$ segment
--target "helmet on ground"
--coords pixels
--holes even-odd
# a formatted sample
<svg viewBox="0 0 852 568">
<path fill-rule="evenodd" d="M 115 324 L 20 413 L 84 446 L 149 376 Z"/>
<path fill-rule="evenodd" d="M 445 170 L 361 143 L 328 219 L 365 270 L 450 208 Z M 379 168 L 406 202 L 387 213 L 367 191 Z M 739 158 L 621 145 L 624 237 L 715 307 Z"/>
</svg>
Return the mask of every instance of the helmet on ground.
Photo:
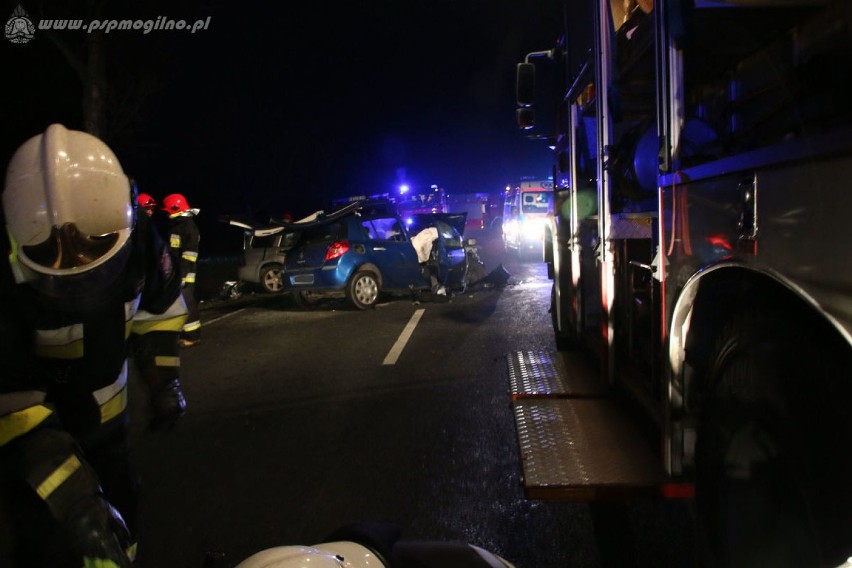
<svg viewBox="0 0 852 568">
<path fill-rule="evenodd" d="M 182 194 L 175 193 L 164 197 L 162 209 L 167 212 L 171 216 L 176 216 L 191 210 L 186 199 Z"/>
<path fill-rule="evenodd" d="M 146 208 L 153 208 L 157 205 L 156 201 L 153 197 L 146 193 L 140 193 L 137 197 L 137 203 L 139 207 Z"/>
<path fill-rule="evenodd" d="M 102 294 L 121 274 L 130 252 L 129 241 L 134 222 L 130 183 L 117 158 L 106 144 L 88 133 L 70 130 L 59 124 L 53 124 L 43 133 L 30 138 L 18 149 L 9 162 L 3 194 L 3 209 L 12 246 L 11 260 L 18 279 L 28 282 L 49 297 L 60 300 L 65 304 Z"/>
</svg>

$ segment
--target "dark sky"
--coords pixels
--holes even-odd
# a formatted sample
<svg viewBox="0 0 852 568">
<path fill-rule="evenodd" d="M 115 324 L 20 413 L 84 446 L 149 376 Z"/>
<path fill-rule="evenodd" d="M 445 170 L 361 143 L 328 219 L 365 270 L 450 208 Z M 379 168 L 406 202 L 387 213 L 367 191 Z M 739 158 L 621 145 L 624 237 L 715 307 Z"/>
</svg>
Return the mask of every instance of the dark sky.
<svg viewBox="0 0 852 568">
<path fill-rule="evenodd" d="M 389 0 L 286 2 L 142 2 L 108 1 L 106 16 L 119 19 L 167 17 L 191 21 L 211 17 L 209 29 L 197 32 L 114 32 L 106 37 L 110 92 L 110 128 L 107 137 L 128 173 L 139 180 L 141 188 L 158 198 L 175 191 L 184 193 L 192 205 L 213 213 L 247 213 L 261 217 L 285 212 L 311 212 L 332 196 L 386 192 L 402 181 L 417 185 L 437 184 L 452 192 L 497 191 L 521 176 L 548 176 L 551 154 L 543 143 L 526 140 L 514 125 L 514 67 L 528 51 L 550 48 L 559 33 L 561 10 L 554 0 L 433 0 L 417 2 Z M 2 97 L 3 165 L 21 142 L 56 121 L 81 129 L 81 82 L 49 36 L 39 32 L 29 44 L 13 45 L 4 40 L 2 55 L 6 77 Z M 46 17 L 87 18 L 83 1 L 22 1 L 32 20 Z M 64 31 L 56 36 L 76 54 L 83 54 L 84 33 Z M 5 2 L 7 19 L 17 2 Z"/>
</svg>

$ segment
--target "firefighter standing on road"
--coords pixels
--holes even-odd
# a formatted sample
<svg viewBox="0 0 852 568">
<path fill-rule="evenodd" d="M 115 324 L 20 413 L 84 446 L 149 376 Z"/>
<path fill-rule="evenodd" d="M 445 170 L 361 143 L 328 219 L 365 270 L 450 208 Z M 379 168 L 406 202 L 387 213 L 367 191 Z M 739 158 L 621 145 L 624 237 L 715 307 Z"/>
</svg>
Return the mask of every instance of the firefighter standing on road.
<svg viewBox="0 0 852 568">
<path fill-rule="evenodd" d="M 187 320 L 181 332 L 180 343 L 181 347 L 188 347 L 200 343 L 200 331 L 201 325 L 197 300 L 195 296 L 195 287 L 200 234 L 195 218 L 200 210 L 191 208 L 183 195 L 175 193 L 164 198 L 162 208 L 170 217 L 169 241 L 170 247 L 175 251 L 178 258 L 182 280 L 182 291 L 188 310 Z"/>
<path fill-rule="evenodd" d="M 150 392 L 154 427 L 169 427 L 186 411 L 179 380 L 178 334 L 187 316 L 170 250 L 151 227 L 147 216 L 135 212 L 132 186 L 113 153 L 99 138 L 55 124 L 23 144 L 9 162 L 2 206 L 10 242 L 10 268 L 0 294 L 0 342 L 3 367 L 0 371 L 0 499 L 10 520 L 0 527 L 0 541 L 17 566 L 129 566 L 134 553 L 138 481 L 129 462 L 127 392 L 129 338 L 133 337 L 134 359 Z"/>
</svg>

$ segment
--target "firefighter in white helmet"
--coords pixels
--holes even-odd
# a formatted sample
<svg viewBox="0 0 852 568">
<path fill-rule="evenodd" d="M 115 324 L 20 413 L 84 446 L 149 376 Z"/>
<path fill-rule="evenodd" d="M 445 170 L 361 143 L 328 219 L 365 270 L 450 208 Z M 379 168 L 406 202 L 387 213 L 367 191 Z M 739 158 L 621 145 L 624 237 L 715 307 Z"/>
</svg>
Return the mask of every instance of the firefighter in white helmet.
<svg viewBox="0 0 852 568">
<path fill-rule="evenodd" d="M 14 562 L 19 566 L 129 566 L 135 551 L 137 480 L 128 460 L 127 363 L 130 344 L 143 381 L 150 387 L 154 427 L 169 427 L 186 409 L 179 382 L 178 334 L 187 316 L 180 290 L 180 280 L 169 248 L 152 229 L 147 215 L 136 213 L 134 189 L 111 149 L 96 137 L 55 124 L 23 144 L 9 161 L 2 201 L 9 243 L 9 274 L 14 281 L 3 287 L 0 310 L 0 344 L 4 350 L 0 375 L 0 490 L 13 515 L 13 527 L 1 527 L 0 541 L 16 543 Z M 46 535 L 56 535 L 73 550 L 45 544 Z"/>
</svg>

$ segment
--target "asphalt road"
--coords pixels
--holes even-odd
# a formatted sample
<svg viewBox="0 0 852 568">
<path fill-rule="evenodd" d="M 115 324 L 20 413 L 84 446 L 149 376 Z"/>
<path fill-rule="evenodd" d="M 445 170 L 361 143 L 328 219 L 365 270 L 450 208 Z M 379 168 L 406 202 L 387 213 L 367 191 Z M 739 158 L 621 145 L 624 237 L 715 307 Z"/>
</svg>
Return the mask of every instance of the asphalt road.
<svg viewBox="0 0 852 568">
<path fill-rule="evenodd" d="M 396 524 L 408 539 L 467 541 L 500 554 L 522 568 L 690 565 L 689 509 L 685 504 L 648 500 L 602 505 L 533 502 L 524 499 L 514 424 L 509 403 L 506 355 L 519 350 L 554 350 L 548 311 L 550 285 L 543 265 L 502 256 L 495 241 L 481 241 L 488 270 L 503 262 L 512 275 L 506 287 L 473 290 L 444 302 L 392 299 L 365 313 L 337 304 L 303 312 L 286 296 L 250 295 L 234 301 L 204 302 L 202 343 L 183 352 L 182 373 L 190 412 L 174 431 L 154 434 L 145 429 L 144 398 L 136 385 L 131 392 L 135 456 L 144 485 L 138 565 L 144 568 L 203 567 L 206 555 L 218 557 L 220 566 L 230 566 L 264 548 L 288 544 L 314 544 L 339 527 L 353 522 L 378 521 Z M 416 313 L 417 323 L 403 347 L 397 341 Z"/>
</svg>

